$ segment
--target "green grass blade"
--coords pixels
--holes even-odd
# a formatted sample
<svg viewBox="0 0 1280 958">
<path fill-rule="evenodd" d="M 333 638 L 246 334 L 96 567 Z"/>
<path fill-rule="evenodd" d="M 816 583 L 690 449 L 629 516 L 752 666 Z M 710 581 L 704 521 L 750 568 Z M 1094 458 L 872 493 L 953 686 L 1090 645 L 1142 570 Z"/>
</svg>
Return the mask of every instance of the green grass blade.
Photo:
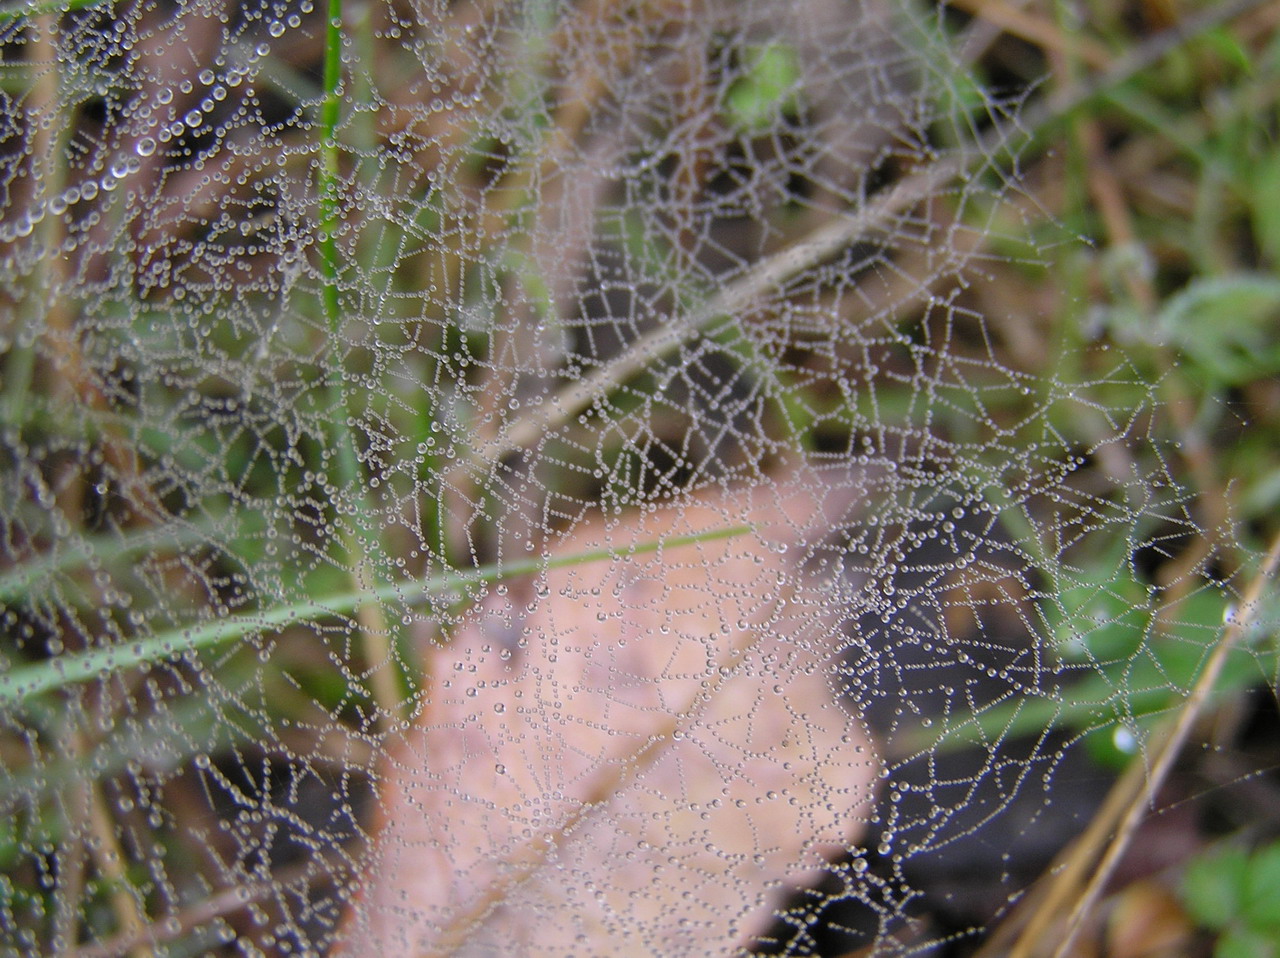
<svg viewBox="0 0 1280 958">
<path fill-rule="evenodd" d="M 604 548 L 545 559 L 536 558 L 513 563 L 488 565 L 476 569 L 390 583 L 369 592 L 351 591 L 320 601 L 306 601 L 275 606 L 261 611 L 166 631 L 153 636 L 16 668 L 0 678 L 0 708 L 11 708 L 32 697 L 129 668 L 160 662 L 188 652 L 221 645 L 251 634 L 273 631 L 289 625 L 350 613 L 366 602 L 398 600 L 414 604 L 435 596 L 461 593 L 470 587 L 543 571 L 739 536 L 750 531 L 750 527 L 741 525 L 701 533 L 670 537 L 622 547 Z"/>
<path fill-rule="evenodd" d="M 104 0 L 39 0 L 37 2 L 0 7 L 0 25 L 21 19 L 51 14 L 61 14 L 87 8 L 104 2 Z"/>
</svg>

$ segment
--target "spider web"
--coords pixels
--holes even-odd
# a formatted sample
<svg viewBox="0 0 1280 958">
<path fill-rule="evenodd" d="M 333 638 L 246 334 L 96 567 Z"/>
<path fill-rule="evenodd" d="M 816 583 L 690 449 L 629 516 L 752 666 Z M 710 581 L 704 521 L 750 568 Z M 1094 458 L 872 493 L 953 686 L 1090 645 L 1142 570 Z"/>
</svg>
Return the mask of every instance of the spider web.
<svg viewBox="0 0 1280 958">
<path fill-rule="evenodd" d="M 1141 559 L 1203 534 L 1160 440 L 1158 384 L 1107 343 L 1071 339 L 1052 368 L 1021 368 L 1006 343 L 1012 326 L 1042 323 L 1031 289 L 1015 309 L 982 295 L 983 284 L 1054 260 L 1079 242 L 1041 210 L 1019 176 L 1020 100 L 1033 84 L 993 92 L 976 80 L 983 30 L 939 9 L 871 0 L 459 3 L 137 2 L 0 11 L 0 256 L 4 413 L 1 427 L 0 934 L 12 954 L 831 953 L 873 943 L 887 954 L 946 942 L 951 912 L 998 918 L 1102 798 L 1084 746 L 1108 736 L 1143 754 L 1152 718 L 1184 695 L 1219 634 L 1232 587 L 1211 577 L 1211 556 L 1183 575 L 1175 602 L 1142 579 Z"/>
</svg>

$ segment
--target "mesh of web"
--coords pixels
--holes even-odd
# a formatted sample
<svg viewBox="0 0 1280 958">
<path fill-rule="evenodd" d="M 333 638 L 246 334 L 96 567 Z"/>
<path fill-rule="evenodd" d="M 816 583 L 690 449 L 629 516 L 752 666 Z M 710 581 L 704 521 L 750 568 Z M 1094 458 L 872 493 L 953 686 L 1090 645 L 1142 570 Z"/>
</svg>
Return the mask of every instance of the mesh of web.
<svg viewBox="0 0 1280 958">
<path fill-rule="evenodd" d="M 1066 372 L 1014 369 L 992 326 L 970 290 L 1020 248 L 1033 266 L 1073 240 L 1033 223 L 1008 159 L 976 145 L 1018 109 L 976 85 L 941 12 L 868 0 L 714 2 L 351 5 L 334 35 L 313 3 L 142 3 L 3 15 L 0 261 L 6 315 L 0 573 L 4 594 L 2 936 L 18 951 L 42 954 L 97 940 L 232 953 L 346 950 L 595 953 L 620 936 L 656 954 L 811 950 L 823 922 L 856 940 L 906 941 L 920 901 L 911 869 L 969 841 L 991 848 L 1004 896 L 1023 890 L 1002 861 L 1041 828 L 1055 784 L 1088 732 L 1118 724 L 1141 738 L 1145 695 L 1186 690 L 1151 648 L 1170 618 L 1154 591 L 1135 592 L 1134 554 L 1199 531 L 1151 429 L 1158 393 L 1124 358 L 1080 346 Z M 965 171 L 898 205 L 878 203 L 918 172 L 948 162 Z M 1179 633 L 1193 657 L 1207 648 L 1218 627 L 1188 610 Z M 340 85 L 326 89 L 324 56 L 340 45 Z M 877 208 L 836 243 L 823 237 Z"/>
</svg>

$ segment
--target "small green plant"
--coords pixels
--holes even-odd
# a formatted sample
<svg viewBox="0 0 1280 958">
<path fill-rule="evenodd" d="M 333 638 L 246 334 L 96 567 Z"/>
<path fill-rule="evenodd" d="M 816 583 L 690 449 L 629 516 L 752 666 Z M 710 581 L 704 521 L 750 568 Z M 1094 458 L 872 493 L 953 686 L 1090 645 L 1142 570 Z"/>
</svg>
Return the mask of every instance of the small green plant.
<svg viewBox="0 0 1280 958">
<path fill-rule="evenodd" d="M 1280 955 L 1280 840 L 1250 851 L 1235 845 L 1204 854 L 1190 863 L 1184 875 L 1181 890 L 1187 910 L 1199 924 L 1217 935 L 1214 958 L 1275 958 Z"/>
<path fill-rule="evenodd" d="M 757 133 L 768 130 L 780 116 L 794 114 L 796 107 L 796 91 L 801 75 L 795 51 L 787 45 L 775 42 L 747 47 L 743 55 L 744 74 L 727 90 L 725 107 L 735 127 L 741 130 Z"/>
</svg>

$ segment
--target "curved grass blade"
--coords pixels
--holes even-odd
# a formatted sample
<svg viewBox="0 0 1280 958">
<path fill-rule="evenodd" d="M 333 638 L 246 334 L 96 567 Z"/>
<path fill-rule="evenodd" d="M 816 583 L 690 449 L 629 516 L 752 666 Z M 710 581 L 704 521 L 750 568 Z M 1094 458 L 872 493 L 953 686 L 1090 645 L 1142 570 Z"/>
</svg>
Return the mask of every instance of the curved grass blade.
<svg viewBox="0 0 1280 958">
<path fill-rule="evenodd" d="M 0 678 L 0 708 L 12 708 L 33 697 L 129 668 L 160 662 L 191 651 L 217 646 L 253 634 L 336 615 L 350 614 L 369 602 L 397 600 L 415 603 L 440 595 L 463 593 L 471 587 L 563 567 L 682 547 L 749 533 L 750 526 L 738 525 L 701 533 L 670 537 L 618 548 L 603 548 L 569 555 L 484 566 L 473 570 L 389 583 L 373 590 L 345 592 L 322 601 L 305 601 L 274 606 L 253 614 L 231 616 L 207 623 L 168 630 L 149 637 L 16 668 Z"/>
</svg>

